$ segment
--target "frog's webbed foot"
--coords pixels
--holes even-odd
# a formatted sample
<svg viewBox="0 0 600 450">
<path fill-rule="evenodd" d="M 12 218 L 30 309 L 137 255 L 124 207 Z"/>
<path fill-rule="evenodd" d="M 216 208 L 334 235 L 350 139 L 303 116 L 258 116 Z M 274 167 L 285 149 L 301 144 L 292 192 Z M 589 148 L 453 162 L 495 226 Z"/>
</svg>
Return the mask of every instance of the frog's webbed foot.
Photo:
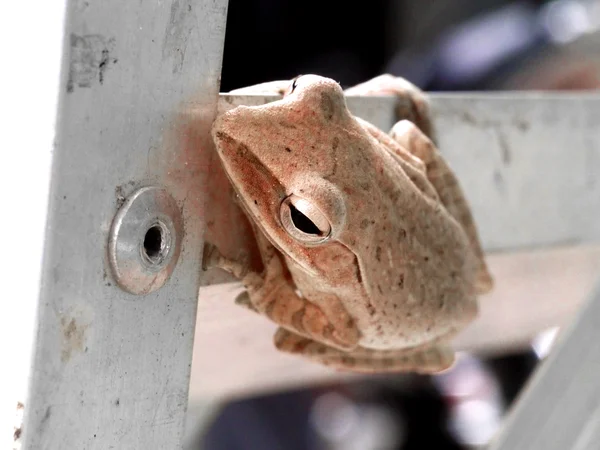
<svg viewBox="0 0 600 450">
<path fill-rule="evenodd" d="M 244 259 L 238 260 L 229 259 L 223 256 L 215 245 L 209 243 L 205 243 L 203 251 L 202 269 L 205 271 L 214 268 L 220 268 L 230 273 L 240 280 L 244 278 L 249 272 L 248 264 Z M 244 291 L 236 297 L 235 302 L 238 305 L 255 312 L 258 312 L 251 302 L 247 291 Z"/>
<path fill-rule="evenodd" d="M 250 271 L 250 266 L 247 257 L 241 256 L 236 260 L 228 258 L 222 255 L 216 246 L 210 243 L 206 242 L 203 249 L 202 268 L 205 271 L 214 268 L 220 268 L 230 273 L 238 279 L 243 279 Z"/>
<path fill-rule="evenodd" d="M 235 299 L 235 304 L 242 307 L 254 312 L 258 312 L 258 311 L 251 301 L 247 291 L 244 291 L 238 295 Z"/>
<path fill-rule="evenodd" d="M 455 359 L 455 352 L 449 347 L 439 344 L 432 344 L 432 346 L 415 349 L 391 350 L 387 351 L 367 349 L 360 347 L 348 352 L 340 350 L 301 336 L 281 328 L 275 333 L 274 339 L 275 345 L 280 351 L 300 355 L 312 361 L 340 370 L 365 373 L 404 372 L 413 372 L 425 374 L 439 373 L 451 367 Z"/>
</svg>

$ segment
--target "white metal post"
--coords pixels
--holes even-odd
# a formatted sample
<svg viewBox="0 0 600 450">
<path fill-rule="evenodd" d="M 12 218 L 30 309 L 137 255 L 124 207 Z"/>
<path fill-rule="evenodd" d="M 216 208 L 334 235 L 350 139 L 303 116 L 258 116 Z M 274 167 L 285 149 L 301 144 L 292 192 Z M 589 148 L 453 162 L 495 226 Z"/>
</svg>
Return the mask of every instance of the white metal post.
<svg viewBox="0 0 600 450">
<path fill-rule="evenodd" d="M 85 2 L 73 0 L 69 2 L 65 27 L 57 139 L 53 159 L 44 258 L 30 389 L 25 409 L 24 440 L 25 449 L 160 449 L 180 447 L 186 408 L 203 240 L 206 170 L 210 147 L 208 129 L 216 111 L 227 5 L 225 0 L 177 0 L 153 3 L 112 0 Z M 137 198 L 141 188 L 153 188 Z M 130 212 L 114 219 L 126 207 Z"/>
</svg>

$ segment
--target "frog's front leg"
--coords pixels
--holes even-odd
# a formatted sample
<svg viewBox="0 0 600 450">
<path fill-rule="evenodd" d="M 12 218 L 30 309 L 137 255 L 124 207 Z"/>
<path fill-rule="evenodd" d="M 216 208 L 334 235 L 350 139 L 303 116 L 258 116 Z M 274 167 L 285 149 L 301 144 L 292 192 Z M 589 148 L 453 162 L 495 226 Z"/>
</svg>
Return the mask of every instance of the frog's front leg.
<svg viewBox="0 0 600 450">
<path fill-rule="evenodd" d="M 250 271 L 247 262 L 228 259 L 221 255 L 215 247 L 209 244 L 205 246 L 204 257 L 206 261 L 203 265 L 205 269 L 209 267 L 219 267 L 231 273 L 242 281 L 246 289 L 246 294 L 242 294 L 236 299 L 236 303 L 246 307 L 266 316 L 283 328 L 310 339 L 321 342 L 338 349 L 349 350 L 357 347 L 360 334 L 352 318 L 348 315 L 340 314 L 330 317 L 320 308 L 298 294 L 279 252 L 263 237 L 257 233 L 257 238 L 264 266 L 263 275 Z"/>
<path fill-rule="evenodd" d="M 451 367 L 455 359 L 455 353 L 453 349 L 440 343 L 434 343 L 415 349 L 389 350 L 375 350 L 358 347 L 350 351 L 344 351 L 331 347 L 281 328 L 276 332 L 274 339 L 276 347 L 283 352 L 300 355 L 317 363 L 342 370 L 365 373 L 398 372 L 414 372 L 426 374 L 438 373 Z"/>
</svg>

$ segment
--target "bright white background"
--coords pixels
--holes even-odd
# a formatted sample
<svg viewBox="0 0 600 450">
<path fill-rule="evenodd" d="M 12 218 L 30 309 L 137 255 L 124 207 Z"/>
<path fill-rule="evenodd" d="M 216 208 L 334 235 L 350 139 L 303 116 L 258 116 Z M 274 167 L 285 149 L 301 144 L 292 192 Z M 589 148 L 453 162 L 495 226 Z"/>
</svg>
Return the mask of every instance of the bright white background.
<svg viewBox="0 0 600 450">
<path fill-rule="evenodd" d="M 38 294 L 51 157 L 54 134 L 59 85 L 65 0 L 32 0 L 25 2 L 2 2 L 0 9 L 0 134 L 1 138 L 0 213 L 0 369 L 0 449 L 11 449 L 16 402 L 25 400 L 34 331 L 35 313 Z"/>
</svg>

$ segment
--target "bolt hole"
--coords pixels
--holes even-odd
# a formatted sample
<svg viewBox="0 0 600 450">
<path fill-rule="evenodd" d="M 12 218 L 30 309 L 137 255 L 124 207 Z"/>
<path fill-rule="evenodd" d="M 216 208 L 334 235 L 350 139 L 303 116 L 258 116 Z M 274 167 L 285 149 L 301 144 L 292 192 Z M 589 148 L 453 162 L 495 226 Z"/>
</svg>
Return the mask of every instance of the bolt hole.
<svg viewBox="0 0 600 450">
<path fill-rule="evenodd" d="M 157 264 L 164 258 L 165 244 L 162 227 L 157 224 L 149 228 L 146 233 L 144 238 L 143 245 L 144 253 L 152 263 Z"/>
</svg>

